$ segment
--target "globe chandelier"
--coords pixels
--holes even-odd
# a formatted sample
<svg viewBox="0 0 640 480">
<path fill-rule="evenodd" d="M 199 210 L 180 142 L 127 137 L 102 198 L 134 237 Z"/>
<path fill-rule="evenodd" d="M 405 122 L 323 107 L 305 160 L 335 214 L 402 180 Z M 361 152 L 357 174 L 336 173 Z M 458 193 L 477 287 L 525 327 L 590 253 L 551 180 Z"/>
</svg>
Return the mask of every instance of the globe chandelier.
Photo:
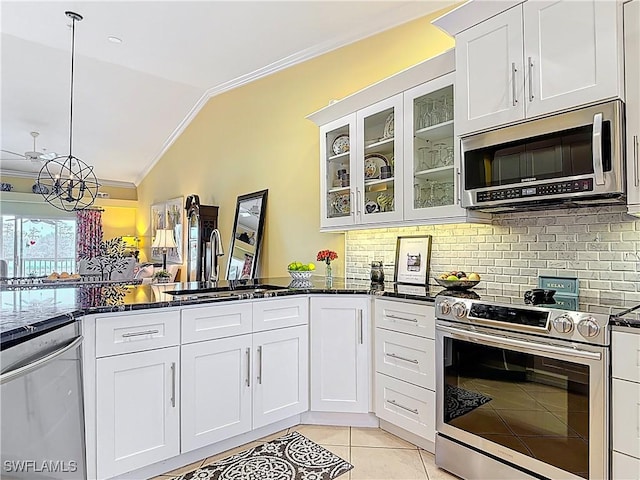
<svg viewBox="0 0 640 480">
<path fill-rule="evenodd" d="M 37 183 L 45 187 L 40 189 L 40 191 L 45 200 L 54 207 L 66 211 L 84 210 L 94 203 L 100 185 L 91 167 L 72 154 L 73 140 L 73 118 L 75 35 L 75 24 L 84 18 L 77 13 L 66 10 L 65 15 L 72 19 L 71 68 L 71 80 L 69 134 L 69 154 L 65 156 L 59 156 L 47 161 L 42 167 L 39 173 Z"/>
</svg>

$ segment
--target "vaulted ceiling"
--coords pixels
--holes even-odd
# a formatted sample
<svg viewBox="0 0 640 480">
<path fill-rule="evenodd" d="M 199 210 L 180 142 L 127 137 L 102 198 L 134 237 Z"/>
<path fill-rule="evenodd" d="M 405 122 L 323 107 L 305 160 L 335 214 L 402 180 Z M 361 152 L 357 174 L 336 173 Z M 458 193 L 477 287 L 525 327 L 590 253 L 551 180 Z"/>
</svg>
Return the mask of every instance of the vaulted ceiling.
<svg viewBox="0 0 640 480">
<path fill-rule="evenodd" d="M 277 70 L 451 5 L 451 1 L 149 1 L 39 1 L 0 1 L 1 48 L 1 116 L 0 149 L 21 153 L 33 150 L 32 130 L 39 132 L 36 145 L 37 152 L 67 154 L 69 149 L 69 126 L 71 22 L 64 12 L 71 9 L 85 18 L 76 24 L 76 43 L 73 154 L 95 168 L 96 175 L 102 180 L 138 183 L 196 111 L 210 96 Z M 18 156 L 1 152 L 0 169 L 7 174 L 16 171 L 37 174 L 43 162 L 25 160 Z M 110 42 L 109 37 L 118 37 L 122 43 Z"/>
</svg>

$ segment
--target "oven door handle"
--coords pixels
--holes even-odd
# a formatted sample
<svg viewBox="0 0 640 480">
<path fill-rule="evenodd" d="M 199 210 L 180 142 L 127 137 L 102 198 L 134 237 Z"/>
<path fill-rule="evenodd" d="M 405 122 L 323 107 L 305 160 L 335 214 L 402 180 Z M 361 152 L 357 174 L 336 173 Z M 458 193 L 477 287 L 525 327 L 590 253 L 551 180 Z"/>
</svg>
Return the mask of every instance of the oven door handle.
<svg viewBox="0 0 640 480">
<path fill-rule="evenodd" d="M 0 384 L 3 384 L 28 373 L 38 369 L 49 363 L 69 351 L 78 347 L 82 343 L 84 336 L 78 336 L 68 344 L 53 352 L 27 364 L 4 373 L 0 377 Z"/>
<path fill-rule="evenodd" d="M 507 346 L 519 348 L 525 353 L 537 352 L 542 353 L 553 353 L 599 361 L 602 357 L 601 353 L 588 351 L 583 350 L 529 342 L 521 340 L 486 334 L 461 330 L 455 328 L 438 325 L 437 329 L 447 333 L 453 338 L 461 340 L 473 341 L 481 341 L 486 344 L 500 348 Z"/>
</svg>

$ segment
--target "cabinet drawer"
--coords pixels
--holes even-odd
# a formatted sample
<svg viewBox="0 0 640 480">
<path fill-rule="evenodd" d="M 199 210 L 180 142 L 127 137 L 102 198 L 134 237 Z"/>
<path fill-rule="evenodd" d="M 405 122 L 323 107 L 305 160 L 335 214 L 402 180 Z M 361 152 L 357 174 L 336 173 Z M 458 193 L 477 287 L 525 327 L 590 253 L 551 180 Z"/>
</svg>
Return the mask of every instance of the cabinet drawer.
<svg viewBox="0 0 640 480">
<path fill-rule="evenodd" d="M 430 441 L 435 443 L 435 392 L 386 376 L 376 372 L 376 405 L 375 412 L 378 417 Z"/>
<path fill-rule="evenodd" d="M 612 369 L 613 377 L 632 381 L 636 382 L 640 382 L 640 329 L 637 334 L 631 333 L 614 331 L 612 334 Z"/>
<path fill-rule="evenodd" d="M 97 316 L 96 321 L 96 353 L 97 357 L 148 350 L 180 344 L 180 316 L 178 311 L 157 311 L 152 313 L 106 316 Z"/>
<path fill-rule="evenodd" d="M 394 301 L 376 299 L 374 308 L 375 310 L 375 326 L 409 334 L 435 339 L 435 309 L 433 304 L 417 304 Z"/>
<path fill-rule="evenodd" d="M 614 451 L 613 454 L 613 474 L 612 478 L 618 480 L 640 480 L 640 459 L 625 455 Z"/>
<path fill-rule="evenodd" d="M 395 332 L 379 328 L 375 329 L 375 359 L 376 371 L 421 387 L 435 390 L 435 370 L 434 366 L 435 358 L 434 354 L 435 344 L 434 340 L 422 337 Z"/>
<path fill-rule="evenodd" d="M 189 308 L 181 310 L 182 322 L 182 343 L 189 343 L 226 337 L 248 333 L 251 333 L 252 325 L 252 304 L 247 302 L 231 302 L 221 305 Z"/>
<path fill-rule="evenodd" d="M 253 303 L 253 331 L 256 332 L 292 326 L 300 325 L 308 323 L 308 301 L 307 297 L 291 297 L 287 298 L 258 300 Z"/>
<path fill-rule="evenodd" d="M 640 384 L 618 379 L 613 379 L 612 386 L 612 426 L 613 448 L 615 450 L 636 457 L 640 456 Z"/>
</svg>

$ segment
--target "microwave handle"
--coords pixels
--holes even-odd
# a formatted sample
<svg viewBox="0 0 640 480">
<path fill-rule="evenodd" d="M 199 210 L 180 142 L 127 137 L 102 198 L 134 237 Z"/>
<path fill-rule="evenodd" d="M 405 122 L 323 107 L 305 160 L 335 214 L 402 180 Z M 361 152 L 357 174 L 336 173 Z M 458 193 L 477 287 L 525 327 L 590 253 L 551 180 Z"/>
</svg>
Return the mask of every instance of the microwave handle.
<svg viewBox="0 0 640 480">
<path fill-rule="evenodd" d="M 593 151 L 593 167 L 596 185 L 604 185 L 605 183 L 603 170 L 602 153 L 602 123 L 603 117 L 602 113 L 595 113 L 593 120 L 592 151 Z"/>
</svg>

